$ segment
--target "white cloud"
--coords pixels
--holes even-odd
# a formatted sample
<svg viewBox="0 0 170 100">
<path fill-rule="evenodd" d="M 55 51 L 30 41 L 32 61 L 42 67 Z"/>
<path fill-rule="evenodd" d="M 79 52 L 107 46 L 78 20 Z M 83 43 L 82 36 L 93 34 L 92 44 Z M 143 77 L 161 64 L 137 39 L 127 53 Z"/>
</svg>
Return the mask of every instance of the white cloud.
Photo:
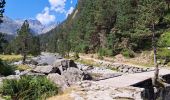
<svg viewBox="0 0 170 100">
<path fill-rule="evenodd" d="M 66 1 L 67 0 L 49 0 L 49 2 L 51 6 L 51 10 L 53 10 L 60 13 L 66 13 L 65 9 Z"/>
<path fill-rule="evenodd" d="M 73 4 L 73 0 L 71 0 L 70 3 Z"/>
<path fill-rule="evenodd" d="M 41 23 L 46 25 L 50 23 L 55 21 L 55 16 L 54 15 L 50 15 L 49 12 L 49 8 L 47 7 L 45 7 L 43 12 L 38 14 L 37 13 L 36 19 L 40 21 Z"/>
<path fill-rule="evenodd" d="M 74 11 L 74 7 L 69 7 L 71 8 L 67 11 L 66 16 L 67 18 L 69 14 L 70 14 Z"/>
</svg>

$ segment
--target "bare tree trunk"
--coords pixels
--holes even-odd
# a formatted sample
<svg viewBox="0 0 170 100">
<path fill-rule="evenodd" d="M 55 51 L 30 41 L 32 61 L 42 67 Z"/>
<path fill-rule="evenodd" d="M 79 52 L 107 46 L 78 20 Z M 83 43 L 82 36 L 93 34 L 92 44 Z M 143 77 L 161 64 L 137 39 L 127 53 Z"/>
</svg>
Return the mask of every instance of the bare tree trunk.
<svg viewBox="0 0 170 100">
<path fill-rule="evenodd" d="M 155 28 L 155 25 L 153 23 L 152 27 L 153 33 L 152 41 L 153 45 L 154 57 L 154 63 L 155 71 L 154 78 L 153 82 L 154 80 L 153 85 L 156 85 L 157 81 L 159 77 L 159 68 L 157 62 L 156 54 L 157 52 L 156 47 L 155 43 L 156 45 L 155 41 L 156 43 L 155 38 L 155 30 L 154 32 Z"/>
<path fill-rule="evenodd" d="M 26 58 L 26 52 L 25 54 L 24 52 L 23 57 L 22 63 L 25 64 Z"/>
</svg>

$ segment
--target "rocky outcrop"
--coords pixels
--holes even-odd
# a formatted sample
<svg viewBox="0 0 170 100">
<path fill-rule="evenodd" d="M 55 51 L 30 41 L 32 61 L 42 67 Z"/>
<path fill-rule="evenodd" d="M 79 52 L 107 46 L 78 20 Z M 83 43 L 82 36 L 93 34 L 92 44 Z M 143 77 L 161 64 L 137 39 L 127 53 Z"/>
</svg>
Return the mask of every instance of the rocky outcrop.
<svg viewBox="0 0 170 100">
<path fill-rule="evenodd" d="M 135 87 L 127 87 L 117 88 L 108 86 L 104 84 L 102 85 L 97 84 L 96 82 L 88 81 L 82 81 L 84 82 L 79 82 L 76 84 L 76 88 L 77 87 L 75 91 L 74 91 L 69 95 L 72 97 L 76 100 L 79 100 L 77 99 L 81 98 L 81 100 L 120 100 L 118 99 L 123 100 L 143 100 L 142 97 L 143 92 L 144 94 L 144 89 Z"/>
</svg>

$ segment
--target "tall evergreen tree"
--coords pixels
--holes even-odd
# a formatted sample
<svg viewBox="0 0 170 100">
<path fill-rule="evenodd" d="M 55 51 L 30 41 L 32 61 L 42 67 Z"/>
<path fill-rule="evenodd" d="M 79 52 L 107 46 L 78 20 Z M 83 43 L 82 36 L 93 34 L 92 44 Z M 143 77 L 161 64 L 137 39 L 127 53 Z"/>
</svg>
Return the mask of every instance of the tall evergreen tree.
<svg viewBox="0 0 170 100">
<path fill-rule="evenodd" d="M 0 23 L 2 23 L 3 14 L 5 10 L 4 8 L 6 3 L 5 0 L 0 0 Z"/>
<path fill-rule="evenodd" d="M 160 21 L 160 17 L 161 18 L 163 17 L 166 5 L 165 1 L 159 0 L 145 0 L 140 2 L 141 4 L 140 10 L 143 14 L 141 16 L 141 22 L 142 20 L 141 24 L 143 23 L 148 26 L 149 30 L 151 31 L 153 36 L 152 37 L 152 43 L 154 54 L 154 62 L 155 70 L 155 74 L 153 82 L 153 85 L 156 86 L 158 85 L 159 77 L 159 68 L 157 63 L 157 59 L 156 54 L 157 56 L 156 41 L 156 25 L 158 25 Z"/>
<path fill-rule="evenodd" d="M 27 20 L 25 20 L 22 26 L 21 27 L 21 28 L 18 32 L 18 37 L 17 35 L 16 40 L 17 48 L 18 48 L 20 53 L 23 57 L 23 64 L 25 64 L 25 61 L 27 56 L 30 51 L 29 51 L 31 47 L 32 43 L 31 45 L 32 34 L 30 33 L 29 24 Z"/>
<path fill-rule="evenodd" d="M 0 23 L 2 23 L 2 20 L 4 11 L 5 3 L 6 3 L 5 0 L 1 0 L 0 3 Z M 1 54 L 3 50 L 1 49 L 3 49 L 2 45 L 5 41 L 4 36 L 1 32 L 0 34 L 0 52 Z"/>
</svg>

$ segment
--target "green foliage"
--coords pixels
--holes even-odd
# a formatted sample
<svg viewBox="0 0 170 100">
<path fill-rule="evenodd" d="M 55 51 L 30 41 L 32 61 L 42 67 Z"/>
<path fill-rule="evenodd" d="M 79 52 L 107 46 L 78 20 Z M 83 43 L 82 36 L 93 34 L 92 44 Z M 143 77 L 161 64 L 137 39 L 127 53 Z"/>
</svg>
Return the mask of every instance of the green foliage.
<svg viewBox="0 0 170 100">
<path fill-rule="evenodd" d="M 122 55 L 129 58 L 133 58 L 135 55 L 133 51 L 128 49 L 124 49 L 122 52 Z"/>
<path fill-rule="evenodd" d="M 8 42 L 7 41 L 5 38 L 5 34 L 1 33 L 0 33 L 0 53 L 3 53 L 4 51 L 4 44 Z"/>
<path fill-rule="evenodd" d="M 164 32 L 166 33 L 162 34 L 158 42 L 158 46 L 161 47 L 170 47 L 170 32 Z"/>
<path fill-rule="evenodd" d="M 111 52 L 113 51 L 106 48 L 101 48 L 100 50 L 99 48 L 98 55 L 102 57 L 103 56 L 112 56 L 113 53 Z"/>
<path fill-rule="evenodd" d="M 164 60 L 164 64 L 168 63 L 170 60 L 170 50 L 166 48 L 159 48 L 157 51 L 157 55 L 158 59 L 160 59 Z"/>
<path fill-rule="evenodd" d="M 19 31 L 18 29 L 18 33 L 16 37 L 11 41 L 10 42 L 7 46 L 4 53 L 7 54 L 13 54 L 11 53 L 17 54 L 21 54 L 23 57 L 23 63 L 27 57 L 27 55 L 32 54 L 30 55 L 36 56 L 40 54 L 41 53 L 40 46 L 40 41 L 39 37 L 35 36 L 33 36 L 33 35 L 30 31 L 29 24 L 27 20 L 26 20 L 21 27 L 21 28 Z"/>
<path fill-rule="evenodd" d="M 0 3 L 1 6 L 0 7 L 0 23 L 2 23 L 2 19 L 1 19 L 3 16 L 4 11 L 5 9 L 4 8 L 6 3 L 5 0 L 1 0 Z"/>
<path fill-rule="evenodd" d="M 152 39 L 152 33 L 154 32 L 158 38 L 162 32 L 166 30 L 169 22 L 167 20 L 169 15 L 164 12 L 168 12 L 167 5 L 166 1 L 162 0 L 80 0 L 76 8 L 71 15 L 69 15 L 68 19 L 62 23 L 56 28 L 49 32 L 50 35 L 48 39 L 44 39 L 45 36 L 42 36 L 43 40 L 41 45 L 48 45 L 47 50 L 48 51 L 58 52 L 64 55 L 71 51 L 75 52 L 94 53 L 99 53 L 99 56 L 110 56 L 118 54 L 124 49 L 128 48 L 131 50 L 125 50 L 125 55 L 132 56 L 132 50 L 134 51 L 146 49 L 151 49 Z M 153 30 L 152 26 L 156 26 Z M 46 41 L 51 39 L 51 42 Z M 102 50 L 106 47 L 107 49 Z"/>
<path fill-rule="evenodd" d="M 24 77 L 20 77 L 22 78 L 18 80 L 5 80 L 3 81 L 3 85 L 1 90 L 1 94 L 5 96 L 12 96 L 10 97 L 14 100 L 45 100 L 47 97 L 55 95 L 58 93 L 58 88 L 52 83 L 48 80 L 47 81 L 46 77 L 40 76 L 34 76 L 36 77 L 30 76 L 22 76 Z"/>
<path fill-rule="evenodd" d="M 10 65 L 5 62 L 3 62 L 0 58 L 0 75 L 8 76 L 9 75 L 13 74 L 14 72 L 15 67 Z"/>
<path fill-rule="evenodd" d="M 73 56 L 74 60 L 78 60 L 80 57 L 79 58 L 79 53 L 76 52 L 76 54 L 75 52 Z"/>
</svg>

